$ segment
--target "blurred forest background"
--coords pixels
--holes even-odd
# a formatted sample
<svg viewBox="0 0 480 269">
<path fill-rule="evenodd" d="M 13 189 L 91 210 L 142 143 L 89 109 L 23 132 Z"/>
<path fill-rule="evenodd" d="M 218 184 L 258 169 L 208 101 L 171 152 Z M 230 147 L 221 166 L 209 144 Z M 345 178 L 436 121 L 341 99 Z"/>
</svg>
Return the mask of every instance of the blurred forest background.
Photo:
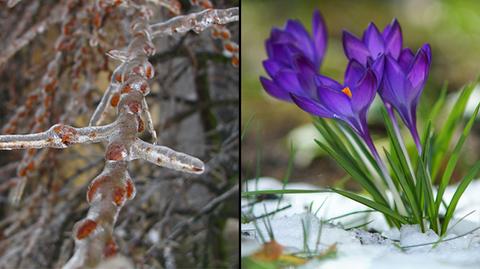
<svg viewBox="0 0 480 269">
<path fill-rule="evenodd" d="M 287 170 L 290 148 L 290 143 L 295 147 L 296 153 L 291 181 L 301 181 L 321 185 L 338 184 L 344 173 L 331 159 L 323 155 L 313 140 L 318 134 L 312 125 L 310 116 L 295 106 L 272 98 L 265 93 L 259 81 L 259 76 L 266 76 L 261 63 L 266 57 L 264 42 L 269 36 L 272 27 L 283 28 L 288 19 L 298 19 L 311 31 L 311 18 L 314 10 L 319 9 L 323 16 L 328 29 L 328 47 L 321 69 L 321 73 L 343 82 L 343 74 L 347 61 L 344 55 L 341 37 L 343 28 L 360 37 L 370 21 L 374 22 L 381 31 L 394 18 L 399 19 L 403 32 L 404 46 L 412 48 L 415 52 L 423 43 L 431 43 L 433 57 L 430 75 L 419 105 L 419 121 L 420 133 L 432 104 L 438 97 L 444 82 L 448 81 L 449 98 L 453 98 L 457 90 L 467 83 L 475 79 L 480 73 L 480 1 L 428 0 L 375 0 L 353 1 L 346 0 L 324 1 L 282 1 L 276 0 L 262 1 L 242 0 L 242 66 L 241 115 L 242 129 L 247 129 L 242 144 L 242 179 L 252 178 L 256 175 L 269 176 L 282 179 Z M 454 176 L 457 180 L 464 172 L 461 167 L 467 167 L 479 158 L 480 140 L 480 123 L 478 121 L 466 146 L 460 167 Z M 369 119 L 377 143 L 383 143 L 384 131 L 380 118 L 378 102 L 370 108 Z M 480 100 L 480 89 L 477 87 L 467 108 L 467 113 L 473 111 L 474 107 Z M 346 187 L 357 190 L 356 185 L 349 181 Z M 259 156 L 260 164 L 257 170 L 257 160 Z"/>
</svg>

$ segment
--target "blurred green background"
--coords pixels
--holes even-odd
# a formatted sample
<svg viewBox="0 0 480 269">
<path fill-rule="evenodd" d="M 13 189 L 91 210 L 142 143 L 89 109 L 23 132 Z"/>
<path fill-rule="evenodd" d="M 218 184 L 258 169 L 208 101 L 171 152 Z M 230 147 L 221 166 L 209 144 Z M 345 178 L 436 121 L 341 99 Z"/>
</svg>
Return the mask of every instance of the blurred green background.
<svg viewBox="0 0 480 269">
<path fill-rule="evenodd" d="M 282 178 L 287 169 L 290 141 L 294 141 L 294 146 L 298 149 L 292 179 L 322 185 L 331 184 L 344 175 L 334 162 L 320 153 L 312 143 L 317 134 L 311 129 L 311 117 L 293 105 L 273 99 L 264 92 L 259 81 L 259 76 L 266 75 L 261 63 L 266 57 L 264 42 L 269 36 L 272 27 L 283 27 L 287 19 L 298 19 L 311 31 L 311 17 L 314 10 L 319 9 L 323 16 L 328 28 L 328 49 L 321 68 L 321 73 L 342 81 L 344 69 L 347 63 L 341 41 L 342 30 L 346 29 L 360 37 L 370 21 L 375 23 L 381 30 L 396 17 L 402 26 L 404 45 L 416 51 L 423 43 L 431 43 L 433 59 L 430 76 L 421 100 L 419 109 L 420 125 L 437 97 L 444 82 L 448 80 L 448 91 L 452 93 L 468 82 L 476 78 L 480 70 L 480 1 L 428 0 L 396 0 L 382 1 L 378 0 L 350 1 L 345 0 L 327 1 L 289 1 L 271 0 L 267 1 L 243 0 L 242 4 L 241 21 L 241 69 L 242 73 L 241 106 L 242 129 L 251 121 L 242 144 L 242 179 L 252 178 L 257 174 Z M 476 124 L 474 137 L 465 148 L 478 149 L 464 154 L 465 165 L 478 158 L 480 124 Z M 383 128 L 376 118 L 378 114 L 374 107 L 370 112 L 370 122 L 377 138 L 377 143 L 381 143 Z M 261 160 L 260 171 L 257 171 L 256 159 L 258 155 Z M 475 94 L 476 103 L 480 100 L 480 96 Z"/>
</svg>

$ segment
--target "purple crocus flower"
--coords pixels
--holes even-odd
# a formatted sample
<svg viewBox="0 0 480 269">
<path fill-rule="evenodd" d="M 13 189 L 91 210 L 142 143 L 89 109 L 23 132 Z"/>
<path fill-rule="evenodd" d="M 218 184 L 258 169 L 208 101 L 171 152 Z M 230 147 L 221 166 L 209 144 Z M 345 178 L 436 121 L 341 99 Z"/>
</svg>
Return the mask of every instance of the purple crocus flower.
<svg viewBox="0 0 480 269">
<path fill-rule="evenodd" d="M 301 58 L 309 64 L 314 71 L 318 71 L 324 57 L 327 43 L 327 33 L 325 24 L 319 11 L 315 11 L 312 20 L 312 35 L 310 35 L 301 23 L 297 20 L 288 20 L 284 30 L 276 28 L 272 29 L 270 36 L 265 43 L 268 59 L 263 62 L 264 68 L 272 80 L 262 77 L 260 79 L 265 90 L 272 96 L 279 99 L 287 101 L 292 101 L 288 92 L 293 92 L 300 94 L 302 90 L 297 79 L 296 74 L 298 70 L 296 63 L 297 59 Z"/>
<path fill-rule="evenodd" d="M 393 113 L 391 107 L 395 108 L 410 131 L 419 152 L 422 153 L 421 144 L 416 125 L 416 110 L 419 99 L 428 76 L 431 62 L 431 49 L 429 45 L 425 44 L 419 49 L 415 55 L 411 50 L 407 48 L 402 50 L 398 60 L 388 55 L 385 61 L 385 68 L 383 84 L 379 92 L 389 111 L 389 113 Z"/>
<path fill-rule="evenodd" d="M 366 67 L 370 62 L 376 60 L 383 55 L 389 55 L 397 60 L 401 53 L 403 40 L 401 28 L 397 20 L 395 18 L 390 24 L 386 26 L 381 34 L 375 24 L 371 23 L 369 25 L 363 34 L 362 39 L 357 38 L 356 36 L 347 31 L 343 30 L 343 45 L 345 54 L 349 60 L 355 60 Z M 377 76 L 378 81 L 381 80 L 383 73 L 383 65 L 378 65 L 374 70 Z"/>
<path fill-rule="evenodd" d="M 401 27 L 395 18 L 391 24 L 387 25 L 381 34 L 377 27 L 371 22 L 364 32 L 361 40 L 345 30 L 343 34 L 343 45 L 347 58 L 356 60 L 364 66 L 369 66 L 371 62 L 376 60 L 382 56 L 386 56 L 386 63 L 372 65 L 379 82 L 379 93 L 386 107 L 394 126 L 398 133 L 398 124 L 393 109 L 397 111 L 407 127 L 410 131 L 420 154 L 422 152 L 421 145 L 416 125 L 416 109 L 420 95 L 428 75 L 431 58 L 431 51 L 429 45 L 424 45 L 415 57 L 410 49 L 402 49 L 402 45 L 403 41 Z"/>
<path fill-rule="evenodd" d="M 368 68 L 364 68 L 361 64 L 354 60 L 350 61 L 345 72 L 344 84 L 343 85 L 332 79 L 321 75 L 317 75 L 309 69 L 308 64 L 300 60 L 296 63 L 300 71 L 297 77 L 302 88 L 303 92 L 298 93 L 293 91 L 289 93 L 293 101 L 303 110 L 311 114 L 326 118 L 335 118 L 343 121 L 350 125 L 368 144 L 371 140 L 367 125 L 367 112 L 375 96 L 377 87 L 377 81 L 374 72 Z"/>
</svg>

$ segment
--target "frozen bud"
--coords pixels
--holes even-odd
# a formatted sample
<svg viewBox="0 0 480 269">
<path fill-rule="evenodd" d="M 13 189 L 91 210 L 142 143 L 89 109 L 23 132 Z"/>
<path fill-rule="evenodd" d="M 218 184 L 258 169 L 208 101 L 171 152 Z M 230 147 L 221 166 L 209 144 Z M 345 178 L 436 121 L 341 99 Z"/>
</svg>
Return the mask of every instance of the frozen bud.
<svg viewBox="0 0 480 269">
<path fill-rule="evenodd" d="M 99 197 L 99 193 L 97 193 L 98 190 L 101 185 L 101 184 L 105 184 L 105 182 L 109 180 L 109 177 L 105 176 L 99 176 L 92 181 L 88 187 L 87 194 L 87 201 L 88 203 L 92 203 L 96 198 L 97 197 Z"/>
<path fill-rule="evenodd" d="M 145 96 L 149 94 L 150 92 L 150 88 L 147 82 L 146 81 L 144 82 L 140 85 L 140 92 Z"/>
<path fill-rule="evenodd" d="M 134 198 L 136 193 L 136 190 L 133 182 L 132 179 L 128 178 L 127 179 L 125 185 L 126 194 L 126 198 L 130 200 Z"/>
<path fill-rule="evenodd" d="M 121 72 L 117 72 L 112 75 L 113 77 L 113 81 L 116 83 L 122 83 L 123 81 L 123 77 Z"/>
<path fill-rule="evenodd" d="M 138 125 L 137 130 L 138 133 L 140 133 L 144 131 L 145 129 L 145 124 L 141 117 L 138 114 L 136 117 Z"/>
<path fill-rule="evenodd" d="M 76 129 L 70 126 L 65 125 L 61 124 L 57 124 L 53 126 L 52 126 L 51 130 L 52 130 L 54 135 L 59 139 L 60 139 L 63 145 L 67 146 L 71 144 L 76 142 L 78 139 L 78 134 Z"/>
<path fill-rule="evenodd" d="M 123 94 L 118 107 L 120 113 L 124 113 L 125 112 L 131 114 L 137 114 L 141 112 L 143 108 L 141 102 L 144 97 L 140 90 L 141 85 L 131 84 L 130 85 L 130 86 L 132 90 L 125 94 Z"/>
<path fill-rule="evenodd" d="M 87 237 L 95 230 L 97 226 L 97 222 L 91 219 L 85 219 L 77 223 L 76 231 L 75 233 L 76 239 L 81 240 Z"/>
<path fill-rule="evenodd" d="M 155 73 L 154 69 L 151 63 L 147 61 L 146 61 L 144 65 L 145 71 L 145 75 L 146 79 L 152 79 Z"/>
<path fill-rule="evenodd" d="M 140 112 L 141 110 L 141 103 L 137 101 L 133 100 L 128 100 L 130 101 L 127 101 L 125 105 L 126 105 L 129 111 L 130 112 L 136 114 Z"/>
<path fill-rule="evenodd" d="M 231 53 L 237 53 L 239 51 L 238 46 L 238 45 L 232 42 L 226 42 L 224 45 L 224 49 Z"/>
<path fill-rule="evenodd" d="M 133 66 L 132 72 L 137 75 L 142 76 L 144 76 L 145 71 L 143 67 L 143 65 L 138 65 L 134 67 Z"/>
<path fill-rule="evenodd" d="M 217 39 L 219 38 L 220 34 L 219 32 L 214 29 L 211 31 L 211 34 L 212 38 Z"/>
<path fill-rule="evenodd" d="M 112 142 L 114 143 L 110 143 L 107 147 L 106 154 L 105 156 L 106 160 L 116 161 L 120 161 L 125 159 L 128 155 L 128 151 L 127 150 L 123 144 L 118 142 Z"/>
<path fill-rule="evenodd" d="M 139 92 L 144 96 L 150 93 L 150 88 L 147 81 L 146 80 L 143 76 L 135 75 L 131 75 L 126 84 L 129 86 L 130 90 L 129 90 L 125 91 L 125 93 L 129 92 L 131 90 L 134 90 Z M 122 93 L 124 93 L 123 86 L 121 92 Z"/>
<path fill-rule="evenodd" d="M 126 196 L 126 189 L 122 187 L 116 186 L 113 191 L 112 195 L 113 201 L 116 206 L 123 206 Z"/>
<path fill-rule="evenodd" d="M 116 255 L 118 251 L 118 247 L 113 238 L 111 238 L 106 242 L 104 250 L 104 255 L 107 259 L 108 258 L 112 257 Z"/>
<path fill-rule="evenodd" d="M 231 61 L 231 62 L 234 67 L 238 67 L 239 65 L 239 59 L 237 55 L 233 55 Z"/>
<path fill-rule="evenodd" d="M 113 94 L 111 98 L 110 103 L 112 107 L 117 107 L 120 100 L 120 95 L 117 91 L 117 93 Z"/>
<path fill-rule="evenodd" d="M 121 91 L 120 93 L 123 94 L 129 93 L 132 89 L 128 83 L 126 83 L 122 86 Z"/>
<path fill-rule="evenodd" d="M 229 30 L 225 28 L 223 28 L 221 33 L 220 34 L 221 38 L 225 40 L 226 40 L 230 39 L 231 35 Z"/>
</svg>

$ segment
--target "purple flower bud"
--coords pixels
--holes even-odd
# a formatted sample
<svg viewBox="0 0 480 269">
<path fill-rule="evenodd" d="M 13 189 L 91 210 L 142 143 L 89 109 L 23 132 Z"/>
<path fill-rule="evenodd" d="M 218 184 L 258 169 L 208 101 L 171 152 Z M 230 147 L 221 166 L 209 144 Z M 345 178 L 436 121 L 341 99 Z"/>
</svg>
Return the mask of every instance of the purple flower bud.
<svg viewBox="0 0 480 269">
<path fill-rule="evenodd" d="M 429 44 L 425 45 L 419 50 L 415 56 L 409 48 L 402 49 L 402 31 L 398 22 L 395 18 L 391 24 L 387 25 L 381 34 L 377 27 L 371 22 L 365 31 L 361 40 L 345 30 L 343 34 L 343 45 L 346 56 L 351 60 L 355 60 L 360 63 L 363 67 L 371 67 L 375 72 L 377 78 L 379 89 L 379 93 L 384 103 L 395 126 L 397 125 L 393 110 L 397 111 L 404 122 L 409 129 L 416 144 L 419 152 L 421 152 L 421 145 L 416 125 L 416 107 L 427 78 L 430 66 L 431 58 L 431 52 Z M 379 59 L 385 57 L 385 61 Z"/>
<path fill-rule="evenodd" d="M 410 131 L 420 153 L 421 151 L 421 146 L 416 124 L 416 108 L 423 88 L 428 77 L 431 61 L 431 50 L 429 45 L 425 44 L 417 52 L 415 56 L 409 48 L 403 50 L 397 62 L 392 56 L 387 56 L 385 62 L 385 68 L 383 84 L 379 91 L 379 93 L 386 105 L 395 108 Z"/>
<path fill-rule="evenodd" d="M 318 71 L 324 57 L 327 43 L 327 33 L 325 24 L 319 11 L 315 11 L 312 20 L 312 35 L 310 35 L 301 23 L 296 20 L 289 20 L 283 30 L 276 28 L 272 29 L 270 36 L 265 43 L 268 59 L 263 62 L 264 68 L 271 79 L 263 77 L 259 78 L 265 90 L 272 96 L 279 99 L 287 101 L 292 101 L 289 93 L 292 92 L 298 95 L 302 95 L 303 90 L 296 75 L 299 71 L 299 67 L 296 63 L 300 57 L 313 72 Z"/>
<path fill-rule="evenodd" d="M 389 55 L 396 60 L 399 56 L 402 49 L 402 44 L 403 42 L 401 29 L 398 22 L 395 18 L 391 24 L 387 25 L 381 34 L 375 24 L 371 23 L 369 25 L 363 34 L 362 39 L 357 38 L 356 36 L 347 31 L 343 31 L 343 45 L 346 56 L 350 60 L 355 60 L 365 66 L 366 66 L 369 58 L 375 60 L 383 55 Z"/>
</svg>

